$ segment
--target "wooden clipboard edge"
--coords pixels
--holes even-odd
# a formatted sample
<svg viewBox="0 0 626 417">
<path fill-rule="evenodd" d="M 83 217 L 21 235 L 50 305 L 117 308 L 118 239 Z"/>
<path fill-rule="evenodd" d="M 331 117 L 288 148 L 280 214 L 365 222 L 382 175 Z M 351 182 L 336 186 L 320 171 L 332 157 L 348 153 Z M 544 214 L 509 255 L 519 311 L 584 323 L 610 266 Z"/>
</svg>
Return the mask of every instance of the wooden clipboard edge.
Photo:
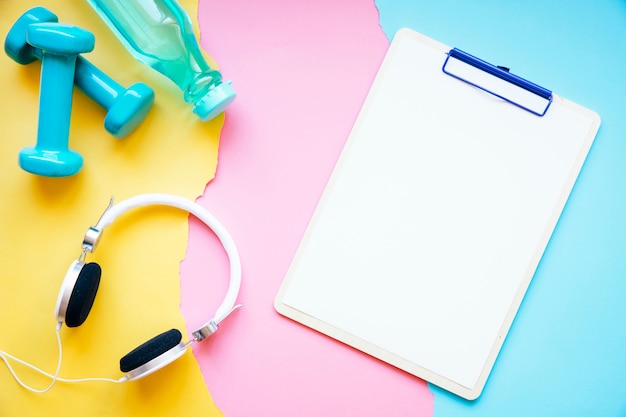
<svg viewBox="0 0 626 417">
<path fill-rule="evenodd" d="M 283 300 L 293 275 L 293 271 L 300 260 L 301 253 L 307 246 L 321 210 L 324 206 L 328 195 L 334 186 L 335 178 L 342 169 L 344 160 L 350 152 L 351 145 L 360 130 L 362 115 L 369 114 L 370 99 L 377 91 L 380 78 L 384 76 L 396 50 L 396 44 L 392 41 L 389 49 L 374 80 L 357 119 L 340 155 L 322 195 L 317 205 L 274 301 L 274 308 L 280 314 L 334 339 L 374 357 L 463 398 L 469 400 L 475 400 L 481 395 L 492 369 L 541 259 L 577 179 L 601 124 L 600 116 L 596 112 L 554 94 L 553 104 L 565 106 L 576 112 L 585 114 L 592 122 L 580 152 L 573 166 L 565 186 L 553 211 L 542 238 L 535 251 L 488 356 L 475 386 L 466 387 L 377 346 L 358 337 L 311 316 L 284 303 Z M 408 37 L 446 53 L 451 47 L 407 28 L 400 28 L 394 37 Z"/>
<path fill-rule="evenodd" d="M 344 344 L 351 349 L 355 349 L 395 367 L 401 370 L 442 388 L 454 394 L 469 400 L 475 400 L 480 394 L 481 390 L 465 387 L 438 374 L 414 363 L 398 355 L 389 352 L 348 332 L 344 331 L 281 302 L 277 301 L 274 306 L 278 313 L 326 336 L 334 339 Z"/>
</svg>

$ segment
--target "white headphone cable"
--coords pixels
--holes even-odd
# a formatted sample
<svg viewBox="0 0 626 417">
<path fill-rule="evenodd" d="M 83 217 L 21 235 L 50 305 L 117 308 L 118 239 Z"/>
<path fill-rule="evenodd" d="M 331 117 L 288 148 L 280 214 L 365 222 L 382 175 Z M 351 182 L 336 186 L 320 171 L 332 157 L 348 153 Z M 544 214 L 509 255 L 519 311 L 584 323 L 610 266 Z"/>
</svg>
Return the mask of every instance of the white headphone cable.
<svg viewBox="0 0 626 417">
<path fill-rule="evenodd" d="M 128 378 L 124 377 L 119 379 L 103 378 L 93 378 L 71 379 L 67 379 L 59 377 L 62 361 L 62 346 L 60 334 L 61 323 L 58 323 L 55 330 L 59 354 L 57 366 L 54 375 L 47 372 L 0 349 L 0 357 L 7 367 L 10 373 L 19 385 L 31 392 L 41 394 L 48 392 L 53 388 L 56 382 L 71 383 L 75 383 L 95 381 L 118 383 L 124 382 Z M 51 379 L 50 385 L 43 389 L 37 389 L 30 386 L 21 380 L 14 369 L 9 360 L 14 361 L 38 373 Z"/>
</svg>

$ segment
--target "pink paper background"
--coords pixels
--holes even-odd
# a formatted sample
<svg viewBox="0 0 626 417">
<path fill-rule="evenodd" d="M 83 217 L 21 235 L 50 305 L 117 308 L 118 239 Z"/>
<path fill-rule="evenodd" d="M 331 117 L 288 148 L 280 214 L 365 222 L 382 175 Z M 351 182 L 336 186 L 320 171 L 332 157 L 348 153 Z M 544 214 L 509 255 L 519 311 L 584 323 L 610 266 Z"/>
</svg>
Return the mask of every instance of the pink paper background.
<svg viewBox="0 0 626 417">
<path fill-rule="evenodd" d="M 221 139 L 217 175 L 198 202 L 213 212 L 231 230 L 240 250 L 243 267 L 243 284 L 239 299 L 246 306 L 229 317 L 210 341 L 196 346 L 195 353 L 214 401 L 226 416 L 420 416 L 433 415 L 433 398 L 424 382 L 276 314 L 272 303 L 293 255 L 389 44 L 379 25 L 378 13 L 373 0 L 309 1 L 271 0 L 262 2 L 201 0 L 199 4 L 201 44 L 219 64 L 226 79 L 232 79 L 239 96 L 227 112 Z M 225 292 L 228 269 L 219 245 L 198 222 L 192 220 L 186 260 L 181 264 L 182 288 L 182 309 L 191 330 L 209 318 Z"/>
</svg>

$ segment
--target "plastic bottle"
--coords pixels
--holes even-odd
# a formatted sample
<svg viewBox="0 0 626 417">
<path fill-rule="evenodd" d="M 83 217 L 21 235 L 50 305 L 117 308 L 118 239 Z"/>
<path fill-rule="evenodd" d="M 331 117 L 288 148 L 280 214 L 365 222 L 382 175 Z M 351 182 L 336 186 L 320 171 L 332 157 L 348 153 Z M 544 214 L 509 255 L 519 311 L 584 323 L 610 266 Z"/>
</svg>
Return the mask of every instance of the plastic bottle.
<svg viewBox="0 0 626 417">
<path fill-rule="evenodd" d="M 160 72 L 172 80 L 184 93 L 185 101 L 193 104 L 193 112 L 204 121 L 208 121 L 223 112 L 234 99 L 236 95 L 229 82 L 222 82 L 222 74 L 208 65 L 199 48 L 190 19 L 184 9 L 174 0 L 87 0 L 136 59 Z"/>
</svg>

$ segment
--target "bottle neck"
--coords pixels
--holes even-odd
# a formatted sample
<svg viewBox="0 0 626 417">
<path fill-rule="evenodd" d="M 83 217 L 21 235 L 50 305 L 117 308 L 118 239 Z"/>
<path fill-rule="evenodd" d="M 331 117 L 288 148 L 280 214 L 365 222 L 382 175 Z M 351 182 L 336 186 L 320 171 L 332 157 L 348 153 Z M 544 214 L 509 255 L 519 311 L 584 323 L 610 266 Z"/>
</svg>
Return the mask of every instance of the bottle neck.
<svg viewBox="0 0 626 417">
<path fill-rule="evenodd" d="M 207 94 L 207 92 L 222 82 L 222 75 L 217 71 L 213 69 L 199 73 L 196 73 L 195 76 L 189 85 L 184 88 L 184 98 L 186 102 L 194 104 L 195 103 Z"/>
</svg>

